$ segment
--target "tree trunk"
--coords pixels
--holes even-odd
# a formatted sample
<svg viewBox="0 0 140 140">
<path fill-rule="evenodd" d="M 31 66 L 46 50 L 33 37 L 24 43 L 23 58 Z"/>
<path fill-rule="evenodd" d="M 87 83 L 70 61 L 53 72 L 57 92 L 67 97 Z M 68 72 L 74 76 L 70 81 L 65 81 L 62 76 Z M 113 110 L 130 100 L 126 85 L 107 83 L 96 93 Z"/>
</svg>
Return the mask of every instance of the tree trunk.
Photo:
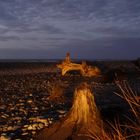
<svg viewBox="0 0 140 140">
<path fill-rule="evenodd" d="M 99 136 L 101 135 L 103 129 L 102 128 L 102 121 L 100 118 L 99 113 L 94 100 L 94 97 L 91 92 L 90 88 L 86 83 L 82 83 L 77 87 L 75 91 L 73 104 L 72 107 L 69 112 L 64 119 L 52 125 L 51 127 L 47 128 L 46 128 L 40 132 L 36 139 L 39 140 L 91 140 L 95 139 Z"/>
</svg>

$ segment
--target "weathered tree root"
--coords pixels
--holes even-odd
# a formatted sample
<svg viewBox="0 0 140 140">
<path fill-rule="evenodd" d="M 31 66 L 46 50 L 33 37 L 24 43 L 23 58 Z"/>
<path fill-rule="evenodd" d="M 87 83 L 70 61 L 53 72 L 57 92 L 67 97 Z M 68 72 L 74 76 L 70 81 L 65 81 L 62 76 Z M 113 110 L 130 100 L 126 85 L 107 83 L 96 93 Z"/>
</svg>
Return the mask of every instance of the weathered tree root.
<svg viewBox="0 0 140 140">
<path fill-rule="evenodd" d="M 49 128 L 46 128 L 40 132 L 36 139 L 37 140 L 66 140 L 70 139 L 75 140 L 91 140 L 99 138 L 104 132 L 103 131 L 103 124 L 101 119 L 100 118 L 99 113 L 94 100 L 94 97 L 91 92 L 90 88 L 86 83 L 82 83 L 77 87 L 75 91 L 73 104 L 72 107 L 69 112 L 64 119 L 54 124 Z"/>
</svg>

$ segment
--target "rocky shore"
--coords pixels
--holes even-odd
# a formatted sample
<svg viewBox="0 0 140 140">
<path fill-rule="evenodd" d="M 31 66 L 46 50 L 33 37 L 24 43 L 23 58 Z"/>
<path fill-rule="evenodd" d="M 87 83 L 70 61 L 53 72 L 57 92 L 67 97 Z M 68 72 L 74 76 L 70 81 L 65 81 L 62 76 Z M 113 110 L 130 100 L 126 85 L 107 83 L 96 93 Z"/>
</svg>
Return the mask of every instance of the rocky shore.
<svg viewBox="0 0 140 140">
<path fill-rule="evenodd" d="M 67 75 L 62 77 L 59 71 L 54 71 L 50 72 L 50 71 L 34 73 L 33 71 L 29 73 L 23 73 L 17 74 L 9 74 L 11 75 L 3 74 L 0 75 L 0 133 L 1 139 L 20 140 L 20 139 L 25 140 L 29 140 L 33 139 L 36 134 L 45 127 L 48 127 L 59 119 L 64 117 L 70 109 L 72 104 L 73 96 L 74 91 L 78 84 L 84 81 L 90 84 L 95 94 L 95 101 L 97 105 L 103 114 L 106 120 L 110 114 L 111 109 L 117 111 L 115 112 L 117 115 L 119 108 L 124 112 L 123 107 L 125 108 L 124 103 L 122 106 L 122 100 L 113 92 L 119 92 L 117 85 L 113 82 L 102 82 L 101 78 L 96 78 L 92 77 L 90 78 L 82 77 L 79 75 Z M 139 86 L 140 82 L 140 78 L 138 76 L 137 78 L 129 80 L 130 85 L 136 90 L 140 93 L 140 88 Z"/>
</svg>

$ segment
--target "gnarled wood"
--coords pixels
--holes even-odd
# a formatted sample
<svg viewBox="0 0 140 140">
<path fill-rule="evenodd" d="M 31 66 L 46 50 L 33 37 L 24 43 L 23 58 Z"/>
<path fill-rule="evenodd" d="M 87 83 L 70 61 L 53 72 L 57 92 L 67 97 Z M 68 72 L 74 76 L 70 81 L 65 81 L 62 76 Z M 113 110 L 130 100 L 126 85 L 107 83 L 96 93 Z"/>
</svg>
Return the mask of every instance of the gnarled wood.
<svg viewBox="0 0 140 140">
<path fill-rule="evenodd" d="M 75 91 L 74 100 L 73 105 L 71 109 L 65 118 L 61 121 L 56 123 L 49 128 L 46 128 L 38 135 L 36 140 L 69 140 L 67 139 L 76 140 L 91 140 L 96 139 L 102 135 L 103 131 L 102 121 L 99 116 L 98 110 L 95 103 L 94 98 L 94 97 L 91 92 L 89 87 L 86 83 L 82 83 Z"/>
<path fill-rule="evenodd" d="M 72 63 L 70 59 L 70 55 L 69 52 L 66 56 L 65 60 L 60 64 L 59 64 L 56 66 L 62 70 L 62 74 L 63 76 L 69 71 L 77 70 L 80 71 L 83 76 L 91 77 L 92 76 L 97 76 L 101 75 L 101 73 L 100 69 L 95 66 L 93 67 L 87 65 L 86 62 L 82 62 L 82 64 L 80 64 Z"/>
</svg>

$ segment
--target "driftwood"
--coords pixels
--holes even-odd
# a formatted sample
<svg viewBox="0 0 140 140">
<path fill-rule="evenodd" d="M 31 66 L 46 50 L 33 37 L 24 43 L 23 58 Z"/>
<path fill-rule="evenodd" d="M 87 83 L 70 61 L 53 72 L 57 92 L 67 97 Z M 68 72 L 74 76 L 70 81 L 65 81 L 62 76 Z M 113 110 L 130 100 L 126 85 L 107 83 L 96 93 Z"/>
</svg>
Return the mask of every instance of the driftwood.
<svg viewBox="0 0 140 140">
<path fill-rule="evenodd" d="M 70 57 L 70 55 L 69 52 L 66 56 L 65 60 L 60 64 L 59 64 L 56 66 L 62 70 L 62 75 L 64 76 L 67 72 L 75 70 L 76 71 L 81 71 L 79 72 L 83 75 L 82 76 L 92 77 L 90 76 L 97 76 L 101 75 L 101 72 L 99 68 L 95 66 L 93 67 L 87 65 L 86 62 L 83 61 L 82 64 L 72 63 Z"/>
<path fill-rule="evenodd" d="M 102 120 L 100 118 L 99 113 L 94 100 L 94 97 L 91 92 L 90 88 L 86 83 L 82 83 L 79 87 L 76 88 L 75 92 L 74 99 L 72 107 L 69 112 L 64 119 L 54 124 L 48 128 L 43 129 L 38 135 L 36 138 L 36 140 L 80 140 L 89 140 L 98 139 L 98 137 L 100 137 L 103 132 Z"/>
</svg>

